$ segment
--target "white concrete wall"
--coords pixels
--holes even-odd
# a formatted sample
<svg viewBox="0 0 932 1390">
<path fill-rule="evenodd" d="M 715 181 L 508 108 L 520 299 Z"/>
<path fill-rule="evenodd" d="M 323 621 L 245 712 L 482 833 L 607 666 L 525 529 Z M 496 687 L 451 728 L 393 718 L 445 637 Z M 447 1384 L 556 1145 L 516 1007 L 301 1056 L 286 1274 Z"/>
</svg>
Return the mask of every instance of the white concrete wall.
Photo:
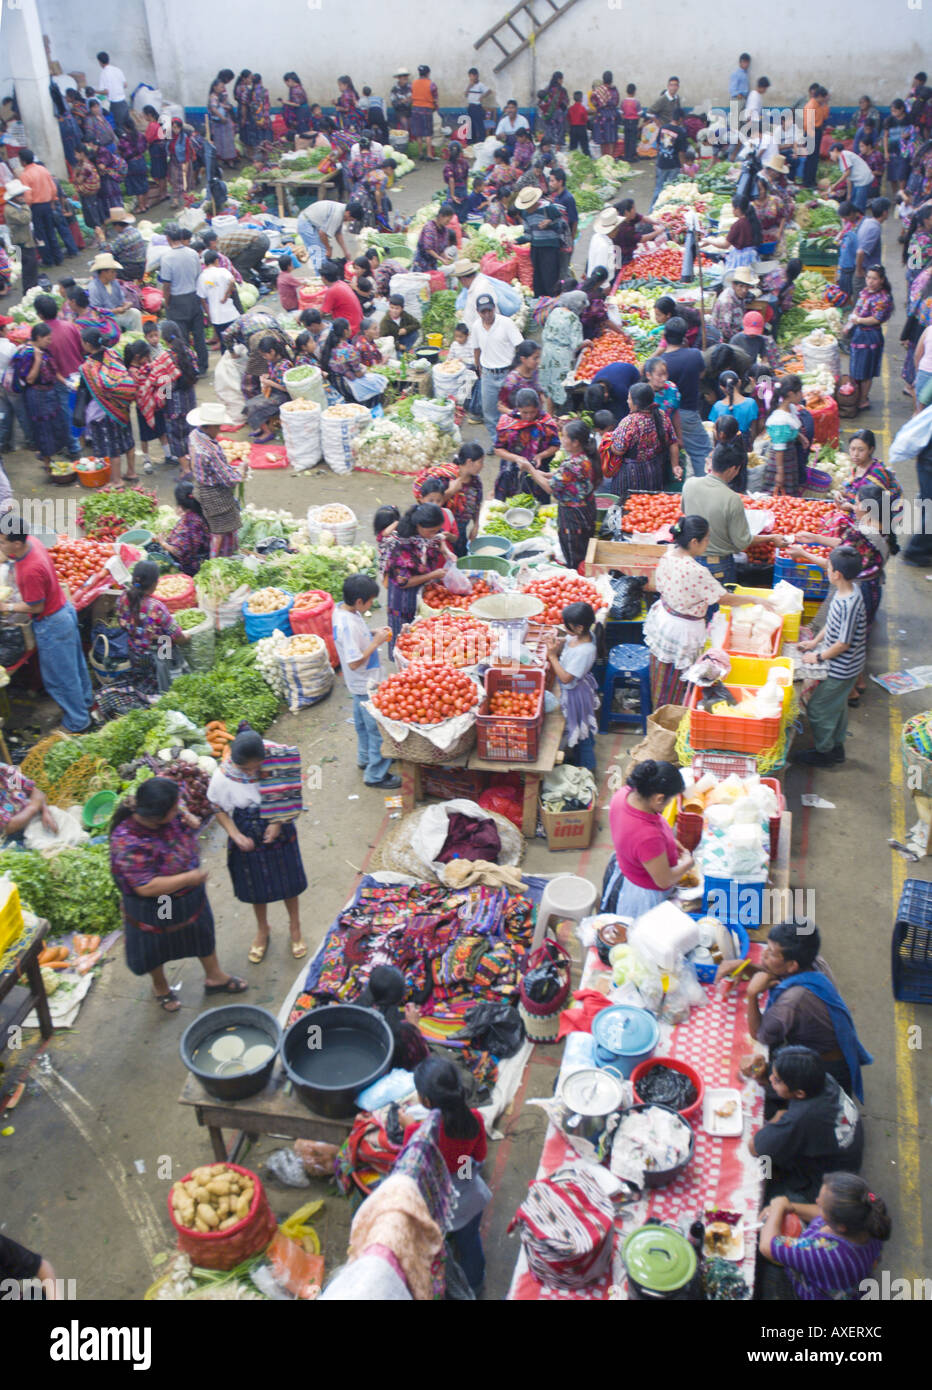
<svg viewBox="0 0 932 1390">
<path fill-rule="evenodd" d="M 508 9 L 508 0 L 433 0 L 356 0 L 350 12 L 342 0 L 200 0 L 38 0 L 43 29 L 52 39 L 52 53 L 66 70 L 79 67 L 96 77 L 95 51 L 104 47 L 125 72 L 131 89 L 139 80 L 156 81 L 168 98 L 203 106 L 209 82 L 220 67 L 260 69 L 274 99 L 283 93 L 282 72 L 295 67 L 314 98 L 330 105 L 336 95 L 336 75 L 348 69 L 356 83 L 386 95 L 396 66 L 430 62 L 444 106 L 461 104 L 466 70 L 475 61 L 501 101 L 513 95 L 525 106 L 555 68 L 563 69 L 569 89 L 586 86 L 608 65 L 620 85 L 635 80 L 641 100 L 649 101 L 674 71 L 681 79 L 686 104 L 723 98 L 739 51 L 753 53 L 753 73 L 766 73 L 772 80 L 771 105 L 789 105 L 816 78 L 828 86 L 837 105 L 852 105 L 865 88 L 882 104 L 905 91 L 913 73 L 932 52 L 932 4 L 922 0 L 835 0 L 821 7 L 808 0 L 783 0 L 780 6 L 752 7 L 747 0 L 718 0 L 704 11 L 692 0 L 582 0 L 541 37 L 533 57 L 527 51 L 498 75 L 491 75 L 498 51 L 490 42 L 476 55 L 472 42 Z M 0 30 L 0 75 L 7 69 Z"/>
</svg>

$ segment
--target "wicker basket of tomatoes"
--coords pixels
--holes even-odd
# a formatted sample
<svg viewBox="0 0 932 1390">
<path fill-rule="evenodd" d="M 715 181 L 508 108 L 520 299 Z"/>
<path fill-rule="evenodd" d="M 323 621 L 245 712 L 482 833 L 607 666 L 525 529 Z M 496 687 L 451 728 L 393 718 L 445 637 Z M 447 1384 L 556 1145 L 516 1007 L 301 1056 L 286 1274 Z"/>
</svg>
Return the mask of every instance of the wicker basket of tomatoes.
<svg viewBox="0 0 932 1390">
<path fill-rule="evenodd" d="M 523 586 L 522 592 L 540 598 L 546 607 L 538 620 L 543 623 L 561 626 L 563 610 L 570 604 L 581 602 L 589 604 L 597 615 L 608 606 L 607 600 L 595 583 L 580 576 L 574 571 L 555 573 L 530 581 Z"/>
<path fill-rule="evenodd" d="M 479 686 L 463 672 L 448 666 L 425 664 L 413 664 L 382 682 L 371 696 L 370 708 L 382 732 L 384 755 L 406 761 L 431 764 L 443 764 L 471 750 L 476 740 L 475 718 L 480 696 Z"/>
<path fill-rule="evenodd" d="M 470 576 L 472 587 L 471 593 L 458 593 L 448 589 L 441 581 L 433 581 L 423 586 L 418 599 L 418 611 L 420 615 L 429 617 L 442 612 L 453 612 L 468 616 L 469 605 L 477 599 L 495 592 L 484 578 Z"/>
</svg>

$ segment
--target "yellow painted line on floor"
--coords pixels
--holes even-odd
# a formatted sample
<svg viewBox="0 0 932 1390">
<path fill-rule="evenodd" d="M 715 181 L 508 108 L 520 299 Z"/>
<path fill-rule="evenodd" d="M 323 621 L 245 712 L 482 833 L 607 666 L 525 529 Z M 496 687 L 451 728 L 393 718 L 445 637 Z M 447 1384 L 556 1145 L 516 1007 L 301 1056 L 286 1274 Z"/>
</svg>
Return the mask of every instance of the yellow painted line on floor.
<svg viewBox="0 0 932 1390">
<path fill-rule="evenodd" d="M 919 1122 L 918 1103 L 913 1064 L 914 1052 L 910 1047 L 910 1031 L 917 1022 L 914 1006 L 894 1000 L 895 1068 L 896 1076 L 898 1180 L 901 1214 L 900 1233 L 904 1239 L 907 1266 L 900 1276 L 911 1279 L 919 1277 L 922 1245 L 922 1195 L 918 1134 Z M 903 785 L 900 744 L 903 719 L 898 700 L 891 696 L 889 702 L 890 801 L 892 838 L 904 843 L 906 836 L 906 806 Z M 891 563 L 886 576 L 888 647 L 887 670 L 900 670 L 900 645 L 898 640 L 899 606 L 897 599 L 897 566 Z M 887 460 L 891 439 L 891 408 L 894 388 L 889 353 L 885 352 L 882 369 L 884 400 L 879 456 Z M 906 862 L 893 850 L 891 856 L 891 931 L 907 871 Z"/>
</svg>

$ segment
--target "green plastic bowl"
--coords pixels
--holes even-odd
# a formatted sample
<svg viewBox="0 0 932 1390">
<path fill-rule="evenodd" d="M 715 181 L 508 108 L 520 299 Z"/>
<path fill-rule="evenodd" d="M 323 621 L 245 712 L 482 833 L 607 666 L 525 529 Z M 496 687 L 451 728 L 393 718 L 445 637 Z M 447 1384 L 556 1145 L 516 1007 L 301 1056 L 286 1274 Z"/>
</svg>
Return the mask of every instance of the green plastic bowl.
<svg viewBox="0 0 932 1390">
<path fill-rule="evenodd" d="M 100 828 L 110 820 L 118 800 L 117 794 L 108 790 L 103 790 L 90 797 L 83 807 L 82 814 L 82 824 L 86 830 L 91 831 Z"/>
<path fill-rule="evenodd" d="M 498 555 L 502 558 L 509 559 L 514 545 L 505 537 L 488 534 L 486 535 L 479 535 L 473 540 L 468 543 L 468 550 L 471 555 L 476 553 L 482 548 L 487 548 L 487 553 Z"/>
<path fill-rule="evenodd" d="M 503 557 L 492 555 L 469 555 L 457 559 L 456 566 L 459 570 L 474 571 L 493 571 L 503 576 L 509 576 L 512 572 L 512 565 Z"/>
<path fill-rule="evenodd" d="M 153 533 L 147 529 L 141 528 L 134 528 L 119 536 L 116 541 L 117 546 L 124 544 L 132 545 L 138 547 L 143 547 L 153 540 Z"/>
</svg>

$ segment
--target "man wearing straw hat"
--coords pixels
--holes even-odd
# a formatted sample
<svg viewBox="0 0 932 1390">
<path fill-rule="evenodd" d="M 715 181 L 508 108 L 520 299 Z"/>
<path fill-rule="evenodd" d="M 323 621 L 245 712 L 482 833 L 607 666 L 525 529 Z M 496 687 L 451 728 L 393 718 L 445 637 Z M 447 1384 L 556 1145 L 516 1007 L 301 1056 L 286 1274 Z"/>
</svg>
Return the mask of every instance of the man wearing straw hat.
<svg viewBox="0 0 932 1390">
<path fill-rule="evenodd" d="M 112 254 L 122 267 L 124 280 L 141 280 L 145 274 L 147 255 L 147 243 L 133 224 L 136 220 L 133 214 L 122 207 L 109 209 L 107 220 L 119 230 L 110 240 L 108 245 Z"/>
<path fill-rule="evenodd" d="M 599 268 L 603 268 L 607 271 L 610 284 L 616 273 L 617 250 L 613 235 L 622 222 L 622 218 L 614 207 L 603 210 L 595 217 L 588 252 L 586 272 L 587 279 Z"/>
<path fill-rule="evenodd" d="M 722 342 L 727 342 L 736 334 L 743 330 L 744 316 L 753 297 L 752 291 L 756 290 L 760 282 L 756 273 L 750 266 L 740 266 L 730 275 L 725 275 L 726 286 L 720 294 L 712 310 L 711 321 L 720 334 Z"/>
<path fill-rule="evenodd" d="M 31 211 L 23 199 L 28 191 L 26 185 L 18 179 L 12 179 L 5 185 L 5 221 L 10 233 L 11 242 L 20 248 L 22 277 L 21 287 L 24 293 L 38 285 L 38 249 L 33 229 Z"/>
<path fill-rule="evenodd" d="M 409 128 L 411 111 L 413 102 L 413 92 L 411 87 L 409 70 L 404 67 L 399 67 L 394 74 L 394 82 L 390 94 L 390 100 L 393 110 L 396 127 L 406 130 Z"/>
<path fill-rule="evenodd" d="M 478 318 L 477 301 L 480 295 L 491 295 L 500 313 L 510 317 L 520 308 L 521 298 L 511 286 L 478 270 L 475 262 L 462 258 L 455 261 L 451 268 L 451 276 L 458 279 L 460 288 L 467 292 L 463 304 L 457 298 L 457 311 L 461 320 L 471 329 Z"/>
<path fill-rule="evenodd" d="M 96 256 L 90 267 L 92 272 L 88 287 L 88 297 L 91 307 L 109 312 L 122 330 L 142 332 L 142 319 L 140 311 L 131 304 L 118 278 L 124 269 L 109 251 Z"/>
<path fill-rule="evenodd" d="M 242 481 L 240 471 L 229 461 L 217 441 L 220 428 L 229 422 L 224 406 L 216 402 L 204 402 L 186 415 L 187 422 L 193 427 L 188 438 L 188 450 L 194 482 L 194 496 L 200 504 L 211 535 L 210 558 L 232 555 L 237 550 L 237 537 L 241 519 L 240 509 L 233 489 Z"/>
<path fill-rule="evenodd" d="M 525 233 L 516 239 L 519 244 L 529 243 L 533 270 L 533 294 L 537 297 L 549 296 L 554 293 L 559 276 L 561 250 L 567 238 L 567 223 L 562 207 L 555 203 L 543 204 L 540 188 L 526 187 L 517 194 L 514 207 L 521 214 Z"/>
</svg>

